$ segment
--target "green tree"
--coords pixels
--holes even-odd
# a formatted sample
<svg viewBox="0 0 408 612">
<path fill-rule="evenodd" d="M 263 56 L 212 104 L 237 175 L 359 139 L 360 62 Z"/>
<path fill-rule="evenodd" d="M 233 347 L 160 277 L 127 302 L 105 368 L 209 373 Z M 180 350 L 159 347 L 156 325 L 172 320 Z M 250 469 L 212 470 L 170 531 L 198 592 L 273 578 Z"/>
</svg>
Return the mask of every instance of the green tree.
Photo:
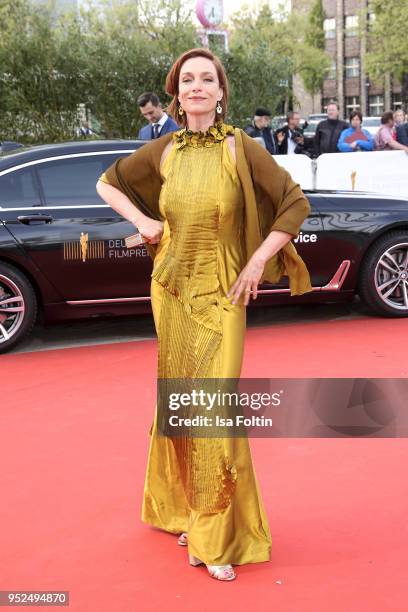
<svg viewBox="0 0 408 612">
<path fill-rule="evenodd" d="M 290 57 L 280 53 L 276 47 L 276 38 L 273 19 L 268 7 L 264 6 L 259 15 L 246 10 L 233 18 L 233 27 L 230 38 L 230 46 L 229 53 L 223 57 L 230 84 L 230 99 L 229 112 L 230 120 L 237 124 L 245 124 L 253 112 L 256 106 L 268 106 L 272 113 L 276 113 L 287 95 L 288 86 L 283 83 L 289 83 L 292 66 Z"/>
<path fill-rule="evenodd" d="M 159 0 L 154 5 L 148 0 L 121 0 L 112 4 L 109 0 L 103 5 L 89 5 L 74 13 L 57 13 L 55 3 L 32 6 L 28 0 L 0 0 L 0 15 L 2 26 L 0 42 L 0 134 L 0 139 L 16 139 L 22 142 L 51 142 L 74 138 L 79 123 L 78 108 L 81 103 L 97 119 L 102 137 L 135 137 L 143 120 L 135 102 L 142 91 L 152 90 L 158 93 L 164 105 L 169 101 L 164 90 L 166 76 L 176 57 L 185 50 L 200 45 L 190 10 L 181 0 Z M 230 38 L 230 51 L 222 54 L 231 84 L 229 120 L 238 125 L 245 123 L 256 105 L 267 105 L 276 113 L 291 96 L 291 75 L 295 73 L 318 78 L 324 67 L 324 52 L 305 41 L 306 18 L 272 11 L 265 5 L 259 13 L 245 11 L 235 17 Z"/>
<path fill-rule="evenodd" d="M 306 31 L 305 41 L 310 47 L 314 47 L 321 50 L 325 50 L 325 43 L 323 23 L 325 18 L 322 4 L 322 0 L 316 0 L 309 14 Z"/>
<path fill-rule="evenodd" d="M 369 76 L 375 80 L 379 80 L 389 73 L 393 74 L 402 83 L 402 100 L 406 106 L 408 102 L 408 38 L 406 34 L 404 25 L 408 19 L 408 3 L 401 0 L 389 0 L 386 4 L 381 0 L 371 0 L 370 9 L 375 14 L 375 19 L 371 23 L 368 35 L 368 51 L 366 57 L 366 66 Z"/>
<path fill-rule="evenodd" d="M 136 104 L 137 97 L 142 91 L 155 90 L 167 102 L 164 90 L 165 77 L 174 60 L 181 52 L 198 44 L 197 36 L 188 11 L 184 9 L 181 0 L 159 0 L 154 11 L 148 0 L 137 2 L 119 2 L 111 6 L 107 3 L 97 11 L 91 4 L 77 13 L 57 13 L 54 4 L 32 6 L 26 0 L 0 0 L 0 15 L 2 19 L 2 36 L 0 40 L 0 101 L 3 111 L 0 117 L 0 138 L 5 139 L 16 139 L 23 142 L 50 142 L 73 138 L 79 122 L 78 107 L 82 103 L 99 121 L 102 136 L 134 137 L 143 121 Z"/>
<path fill-rule="evenodd" d="M 79 33 L 73 28 L 67 29 L 65 41 L 61 35 L 59 25 L 55 23 L 52 5 L 33 8 L 22 0 L 18 2 L 3 0 L 1 7 L 2 16 L 6 15 L 0 43 L 0 63 L 1 95 L 0 99 L 3 110 L 0 117 L 0 133 L 2 138 L 9 138 L 29 142 L 38 142 L 61 139 L 73 134 L 73 130 L 77 122 L 77 108 L 81 98 L 81 58 L 67 55 L 65 51 L 73 49 L 73 44 Z"/>
<path fill-rule="evenodd" d="M 299 50 L 300 54 L 299 61 L 299 73 L 302 78 L 305 88 L 313 97 L 321 91 L 323 85 L 324 71 L 329 67 L 330 61 L 325 52 L 325 42 L 323 25 L 324 15 L 322 0 L 316 0 L 306 20 L 304 34 L 304 44 Z"/>
<path fill-rule="evenodd" d="M 281 9 L 274 12 L 265 4 L 258 14 L 246 11 L 234 17 L 230 48 L 231 56 L 228 63 L 230 77 L 232 81 L 232 89 L 239 94 L 239 101 L 233 100 L 233 110 L 239 118 L 256 104 L 266 104 L 276 113 L 284 101 L 293 97 L 291 79 L 293 74 L 300 74 L 308 87 L 316 87 L 316 83 L 321 83 L 324 72 L 329 62 L 325 52 L 306 41 L 308 20 L 306 16 L 292 13 L 288 14 Z M 244 89 L 241 83 L 245 83 Z"/>
<path fill-rule="evenodd" d="M 146 0 L 118 4 L 111 8 L 107 5 L 103 14 L 90 10 L 82 11 L 82 19 L 86 33 L 83 43 L 88 61 L 85 73 L 88 85 L 85 98 L 87 106 L 98 119 L 105 135 L 115 137 L 135 137 L 144 120 L 136 105 L 137 98 L 143 91 L 154 91 L 160 96 L 164 107 L 169 101 L 164 89 L 166 75 L 177 56 L 184 51 L 198 45 L 197 35 L 191 20 L 191 12 L 185 9 L 181 0 L 160 0 L 154 6 Z"/>
</svg>

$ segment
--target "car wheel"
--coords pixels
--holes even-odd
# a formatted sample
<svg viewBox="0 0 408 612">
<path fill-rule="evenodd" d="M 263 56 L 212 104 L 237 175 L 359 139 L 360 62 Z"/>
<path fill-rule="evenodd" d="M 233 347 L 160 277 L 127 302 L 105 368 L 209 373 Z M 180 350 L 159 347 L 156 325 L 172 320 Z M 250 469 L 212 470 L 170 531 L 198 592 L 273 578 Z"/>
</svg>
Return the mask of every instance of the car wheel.
<svg viewBox="0 0 408 612">
<path fill-rule="evenodd" d="M 360 272 L 359 294 L 368 308 L 374 312 L 384 316 L 397 317 L 408 316 L 408 231 L 399 230 L 389 232 L 377 240 L 370 248 L 364 259 Z"/>
<path fill-rule="evenodd" d="M 8 263 L 0 262 L 0 353 L 4 353 L 19 343 L 26 335 L 30 333 L 36 321 L 38 308 L 36 295 L 30 282 L 22 272 Z"/>
</svg>

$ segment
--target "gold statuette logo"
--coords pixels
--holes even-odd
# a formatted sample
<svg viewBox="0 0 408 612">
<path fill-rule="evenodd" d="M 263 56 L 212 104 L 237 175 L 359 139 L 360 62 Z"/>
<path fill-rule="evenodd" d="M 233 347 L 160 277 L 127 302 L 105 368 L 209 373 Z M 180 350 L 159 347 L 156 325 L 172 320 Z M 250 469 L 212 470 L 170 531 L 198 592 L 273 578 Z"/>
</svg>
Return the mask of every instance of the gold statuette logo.
<svg viewBox="0 0 408 612">
<path fill-rule="evenodd" d="M 64 242 L 64 260 L 82 260 L 83 263 L 88 259 L 93 259 L 104 258 L 105 254 L 105 246 L 103 240 L 89 240 L 88 233 L 81 232 L 79 240 L 74 242 Z"/>
<path fill-rule="evenodd" d="M 357 174 L 357 171 L 355 170 L 354 169 L 351 173 L 350 177 L 351 179 L 352 189 L 354 192 L 355 188 Z"/>
</svg>

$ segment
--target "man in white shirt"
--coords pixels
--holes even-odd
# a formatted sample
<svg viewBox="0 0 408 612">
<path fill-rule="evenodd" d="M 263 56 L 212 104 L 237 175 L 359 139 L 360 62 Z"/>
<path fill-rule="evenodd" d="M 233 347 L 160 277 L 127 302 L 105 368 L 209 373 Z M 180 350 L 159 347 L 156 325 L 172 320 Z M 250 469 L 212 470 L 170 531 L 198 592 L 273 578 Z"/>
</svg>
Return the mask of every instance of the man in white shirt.
<svg viewBox="0 0 408 612">
<path fill-rule="evenodd" d="M 157 95 L 152 92 L 147 92 L 140 95 L 137 101 L 141 114 L 148 120 L 149 124 L 140 129 L 138 135 L 138 139 L 147 140 L 151 140 L 159 137 L 169 132 L 178 130 L 180 126 L 178 126 L 172 118 L 168 116 L 166 112 L 162 109 L 160 101 Z"/>
</svg>

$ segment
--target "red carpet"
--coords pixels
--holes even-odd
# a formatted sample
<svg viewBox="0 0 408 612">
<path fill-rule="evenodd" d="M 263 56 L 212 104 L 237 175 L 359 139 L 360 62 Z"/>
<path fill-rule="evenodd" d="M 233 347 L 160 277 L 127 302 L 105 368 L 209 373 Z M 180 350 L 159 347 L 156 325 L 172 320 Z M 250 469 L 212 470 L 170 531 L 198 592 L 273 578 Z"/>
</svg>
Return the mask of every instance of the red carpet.
<svg viewBox="0 0 408 612">
<path fill-rule="evenodd" d="M 227 585 L 211 579 L 204 568 L 188 566 L 185 549 L 178 546 L 175 537 L 146 526 L 139 519 L 150 424 L 152 419 L 155 394 L 156 341 L 146 341 L 1 356 L 0 363 L 2 397 L 1 422 L 1 537 L 0 590 L 70 590 L 70 610 L 81 612 L 127 612 L 158 610 L 243 610 L 250 607 L 258 611 L 295 612 L 401 612 L 407 609 L 408 516 L 407 439 L 252 439 L 254 460 L 270 522 L 273 541 L 272 562 L 237 567 L 238 580 Z M 281 325 L 248 330 L 243 376 L 273 377 L 352 376 L 407 377 L 408 366 L 406 357 L 407 321 L 374 319 Z"/>
</svg>

